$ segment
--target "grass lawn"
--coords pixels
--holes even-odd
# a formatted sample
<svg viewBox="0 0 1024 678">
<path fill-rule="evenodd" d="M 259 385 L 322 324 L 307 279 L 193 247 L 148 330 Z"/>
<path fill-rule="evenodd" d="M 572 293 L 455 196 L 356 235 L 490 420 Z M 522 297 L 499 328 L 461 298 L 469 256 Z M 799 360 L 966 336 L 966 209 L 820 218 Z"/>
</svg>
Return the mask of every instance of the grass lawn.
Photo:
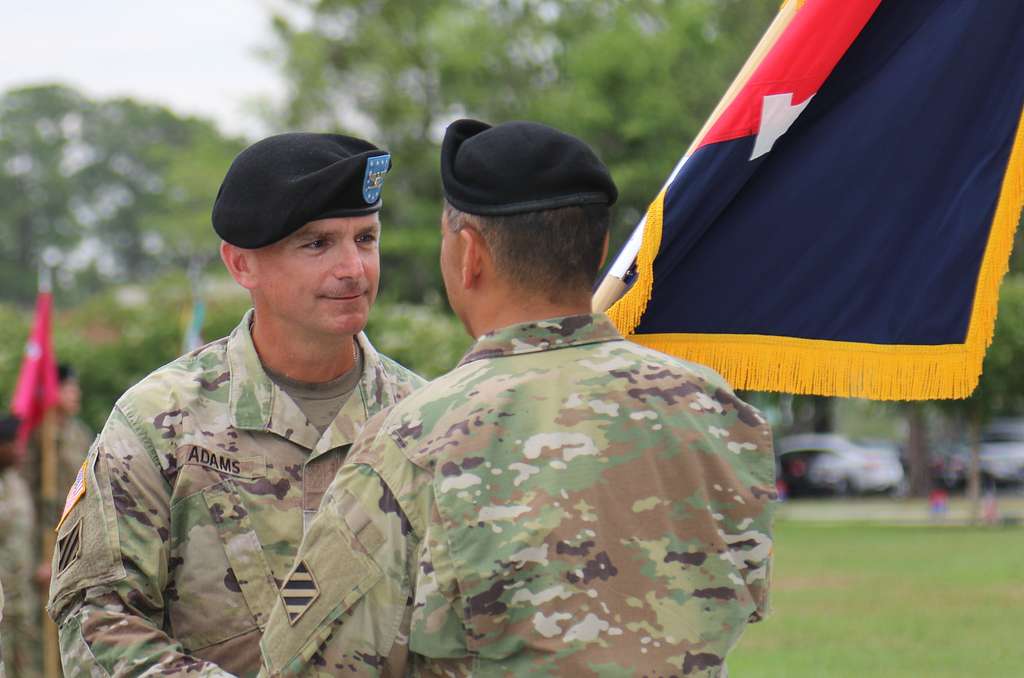
<svg viewBox="0 0 1024 678">
<path fill-rule="evenodd" d="M 732 678 L 865 677 L 1024 676 L 1024 528 L 912 527 L 839 523 L 806 523 L 782 520 L 776 523 L 776 553 L 772 600 L 773 613 L 766 621 L 749 626 L 727 661 Z"/>
</svg>

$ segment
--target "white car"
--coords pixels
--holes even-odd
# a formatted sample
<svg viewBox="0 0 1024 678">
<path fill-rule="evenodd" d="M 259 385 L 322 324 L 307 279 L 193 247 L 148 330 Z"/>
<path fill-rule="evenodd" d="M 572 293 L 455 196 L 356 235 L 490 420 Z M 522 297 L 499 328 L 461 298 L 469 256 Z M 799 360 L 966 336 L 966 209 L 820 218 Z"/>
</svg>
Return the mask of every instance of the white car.
<svg viewBox="0 0 1024 678">
<path fill-rule="evenodd" d="M 1001 483 L 1024 482 L 1024 419 L 995 419 L 982 432 L 979 461 L 981 473 L 985 476 Z"/>
<path fill-rule="evenodd" d="M 896 451 L 882 446 L 860 445 L 839 434 L 798 434 L 779 439 L 776 443 L 776 451 L 779 462 L 779 476 L 786 484 L 791 495 L 831 492 L 840 494 L 889 492 L 898 490 L 904 482 L 904 471 Z"/>
</svg>

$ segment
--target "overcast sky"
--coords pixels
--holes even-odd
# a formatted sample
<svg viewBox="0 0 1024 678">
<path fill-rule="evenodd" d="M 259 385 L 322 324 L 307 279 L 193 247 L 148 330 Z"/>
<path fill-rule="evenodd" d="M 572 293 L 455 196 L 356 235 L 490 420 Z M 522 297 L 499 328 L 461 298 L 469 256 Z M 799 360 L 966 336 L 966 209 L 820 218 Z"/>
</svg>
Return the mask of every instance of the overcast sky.
<svg viewBox="0 0 1024 678">
<path fill-rule="evenodd" d="M 97 98 L 124 95 L 166 105 L 177 111 L 212 118 L 227 132 L 257 137 L 265 130 L 248 103 L 258 96 L 280 102 L 284 95 L 283 82 L 272 65 L 261 59 L 257 52 L 271 44 L 270 8 L 284 4 L 279 0 L 75 0 L 38 0 L 34 2 L 4 2 L 0 22 L 0 89 L 44 82 L 63 82 Z"/>
</svg>

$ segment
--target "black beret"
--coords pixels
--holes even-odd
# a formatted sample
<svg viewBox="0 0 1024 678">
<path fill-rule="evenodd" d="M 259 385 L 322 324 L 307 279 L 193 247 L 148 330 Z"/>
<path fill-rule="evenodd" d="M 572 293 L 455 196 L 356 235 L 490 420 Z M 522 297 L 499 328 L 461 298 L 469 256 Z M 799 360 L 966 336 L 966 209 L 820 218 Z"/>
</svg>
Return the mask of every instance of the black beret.
<svg viewBox="0 0 1024 678">
<path fill-rule="evenodd" d="M 69 363 L 59 363 L 57 367 L 58 377 L 58 383 L 62 383 L 70 379 L 77 379 L 77 374 L 74 368 Z"/>
<path fill-rule="evenodd" d="M 441 148 L 441 172 L 443 191 L 448 202 L 460 211 L 480 215 L 509 215 L 568 206 L 601 203 L 612 205 L 617 198 L 617 190 L 607 168 L 584 142 L 575 137 L 542 124 L 518 121 L 492 126 L 476 120 L 462 119 L 451 124 L 447 129 Z"/>
<path fill-rule="evenodd" d="M 0 417 L 0 444 L 11 442 L 16 439 L 20 423 L 19 419 L 12 415 L 4 415 Z"/>
<path fill-rule="evenodd" d="M 384 175 L 391 167 L 390 154 L 366 141 L 338 134 L 288 133 L 266 138 L 246 148 L 234 160 L 229 168 L 213 206 L 212 219 L 214 230 L 224 241 L 243 248 L 258 248 L 281 240 L 311 221 L 325 218 L 359 216 L 379 211 L 381 204 L 380 196 Z"/>
</svg>

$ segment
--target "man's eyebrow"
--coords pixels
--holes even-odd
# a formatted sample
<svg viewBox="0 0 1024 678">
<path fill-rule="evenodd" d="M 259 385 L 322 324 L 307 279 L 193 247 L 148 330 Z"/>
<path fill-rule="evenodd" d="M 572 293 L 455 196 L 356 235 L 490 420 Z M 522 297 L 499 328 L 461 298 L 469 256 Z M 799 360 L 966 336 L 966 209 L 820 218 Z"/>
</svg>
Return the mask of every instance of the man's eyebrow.
<svg viewBox="0 0 1024 678">
<path fill-rule="evenodd" d="M 296 240 L 308 240 L 327 239 L 333 236 L 332 234 L 326 231 L 317 229 L 313 229 L 308 231 L 299 231 L 294 236 Z"/>
</svg>

